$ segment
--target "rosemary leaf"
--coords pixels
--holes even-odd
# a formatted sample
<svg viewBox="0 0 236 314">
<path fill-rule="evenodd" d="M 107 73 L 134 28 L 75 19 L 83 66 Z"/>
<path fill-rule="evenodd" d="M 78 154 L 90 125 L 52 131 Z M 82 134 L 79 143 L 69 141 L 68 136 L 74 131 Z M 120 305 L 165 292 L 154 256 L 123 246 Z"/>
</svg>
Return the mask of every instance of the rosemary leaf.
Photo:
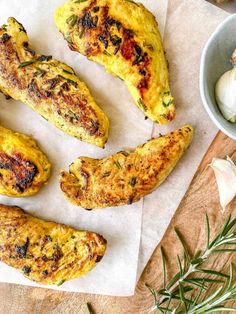
<svg viewBox="0 0 236 314">
<path fill-rule="evenodd" d="M 63 72 L 67 74 L 73 75 L 74 73 L 71 72 L 67 70 L 63 69 Z"/>
<path fill-rule="evenodd" d="M 137 6 L 138 6 L 140 5 L 132 0 L 125 0 L 125 1 L 133 4 Z"/>
<path fill-rule="evenodd" d="M 73 27 L 77 22 L 78 21 L 78 17 L 74 14 L 72 15 L 68 18 L 66 19 L 66 23 L 71 26 Z"/>
<path fill-rule="evenodd" d="M 163 247 L 161 247 L 161 255 L 162 261 L 163 277 L 163 285 L 165 289 L 166 287 L 166 262 L 165 255 Z"/>
<path fill-rule="evenodd" d="M 122 169 L 122 167 L 117 159 L 115 162 L 114 162 L 118 169 Z"/>
<path fill-rule="evenodd" d="M 210 239 L 210 228 L 209 219 L 207 213 L 206 214 L 206 225 L 207 239 L 207 249 L 209 249 Z"/>
<path fill-rule="evenodd" d="M 23 68 L 34 63 L 35 61 L 36 60 L 31 60 L 29 61 L 25 61 L 21 63 L 18 67 L 19 68 Z"/>
<path fill-rule="evenodd" d="M 137 100 L 139 107 L 142 107 L 140 108 L 144 110 L 142 111 L 146 111 L 147 110 L 147 106 L 146 106 L 141 98 L 139 98 L 138 102 Z"/>
</svg>

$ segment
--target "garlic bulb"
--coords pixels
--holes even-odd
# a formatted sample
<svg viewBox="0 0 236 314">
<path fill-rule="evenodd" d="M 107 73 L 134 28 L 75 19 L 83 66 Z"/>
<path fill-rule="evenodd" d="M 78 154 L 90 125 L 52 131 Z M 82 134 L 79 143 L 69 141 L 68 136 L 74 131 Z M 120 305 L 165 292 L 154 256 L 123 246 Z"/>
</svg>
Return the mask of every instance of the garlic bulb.
<svg viewBox="0 0 236 314">
<path fill-rule="evenodd" d="M 228 120 L 232 122 L 236 122 L 236 49 L 233 53 L 231 60 L 232 64 L 234 67 L 233 69 L 228 71 L 221 76 L 216 85 L 215 93 L 216 95 L 216 100 L 218 104 L 220 110 L 223 116 Z"/>
<path fill-rule="evenodd" d="M 236 195 L 236 167 L 233 161 L 228 157 L 225 159 L 213 158 L 212 162 L 210 165 L 211 167 L 214 171 L 219 192 L 220 202 L 223 211 L 225 210 L 227 205 L 233 200 Z"/>
</svg>

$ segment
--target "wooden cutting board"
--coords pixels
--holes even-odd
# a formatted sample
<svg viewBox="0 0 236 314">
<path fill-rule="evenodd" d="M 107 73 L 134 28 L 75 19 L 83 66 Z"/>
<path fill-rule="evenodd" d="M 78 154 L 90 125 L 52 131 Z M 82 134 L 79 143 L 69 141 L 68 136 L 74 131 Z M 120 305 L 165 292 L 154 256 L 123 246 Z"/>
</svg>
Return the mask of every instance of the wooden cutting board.
<svg viewBox="0 0 236 314">
<path fill-rule="evenodd" d="M 152 298 L 147 290 L 144 286 L 145 282 L 157 288 L 161 285 L 162 277 L 160 251 L 160 246 L 163 246 L 168 256 L 168 274 L 170 275 L 177 270 L 176 258 L 176 254 L 181 254 L 181 248 L 174 232 L 174 227 L 177 227 L 188 242 L 190 251 L 193 252 L 200 248 L 204 247 L 205 241 L 205 213 L 208 213 L 212 228 L 212 236 L 220 228 L 223 222 L 230 212 L 236 217 L 236 198 L 224 215 L 221 214 L 217 188 L 214 175 L 212 169 L 208 166 L 213 157 L 224 157 L 228 155 L 236 162 L 236 142 L 219 132 L 202 161 L 185 196 L 179 206 L 161 242 L 154 252 L 151 259 L 143 273 L 137 285 L 136 291 L 134 297 L 127 297 L 123 298 L 74 293 L 59 292 L 45 289 L 6 284 L 0 284 L 0 291 L 1 298 L 0 307 L 0 314 L 19 314 L 23 313 L 28 314 L 48 313 L 67 314 L 83 314 L 88 313 L 85 306 L 87 302 L 91 303 L 95 314 L 147 314 L 152 305 Z M 229 261 L 230 253 L 210 260 L 210 264 L 219 270 L 227 268 Z M 172 197 L 167 192 L 167 197 Z M 231 257 L 236 260 L 236 255 Z"/>
</svg>

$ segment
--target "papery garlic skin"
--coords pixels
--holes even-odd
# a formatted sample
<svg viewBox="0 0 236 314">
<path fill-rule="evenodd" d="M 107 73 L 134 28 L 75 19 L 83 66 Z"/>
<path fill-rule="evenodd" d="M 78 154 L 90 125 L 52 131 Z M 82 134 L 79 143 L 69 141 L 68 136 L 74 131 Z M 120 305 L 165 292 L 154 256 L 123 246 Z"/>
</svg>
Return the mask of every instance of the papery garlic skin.
<svg viewBox="0 0 236 314">
<path fill-rule="evenodd" d="M 210 166 L 214 171 L 218 188 L 219 192 L 220 203 L 223 211 L 225 210 L 227 205 L 233 200 L 236 195 L 236 167 L 233 161 L 228 157 L 226 158 L 228 159 L 213 158 L 212 162 L 211 162 Z"/>
<path fill-rule="evenodd" d="M 236 68 L 235 66 L 232 70 L 228 71 L 221 76 L 216 85 L 216 91 L 215 89 L 216 96 L 216 100 L 218 104 L 220 110 L 223 116 L 228 120 L 232 122 L 236 122 Z"/>
</svg>

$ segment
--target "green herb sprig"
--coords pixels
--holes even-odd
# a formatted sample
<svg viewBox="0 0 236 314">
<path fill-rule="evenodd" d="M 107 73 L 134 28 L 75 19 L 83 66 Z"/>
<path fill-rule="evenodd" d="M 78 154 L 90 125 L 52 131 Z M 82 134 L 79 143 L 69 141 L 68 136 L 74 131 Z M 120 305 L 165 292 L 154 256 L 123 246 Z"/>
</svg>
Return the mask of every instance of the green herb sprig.
<svg viewBox="0 0 236 314">
<path fill-rule="evenodd" d="M 163 247 L 161 249 L 163 276 L 163 287 L 157 291 L 146 284 L 154 299 L 154 305 L 151 311 L 155 312 L 164 313 L 182 314 L 185 313 L 191 314 L 206 313 L 210 313 L 224 311 L 236 311 L 236 308 L 231 308 L 224 306 L 225 302 L 236 299 L 236 283 L 233 283 L 234 272 L 232 265 L 229 275 L 219 271 L 204 268 L 203 264 L 215 253 L 236 252 L 236 219 L 229 216 L 218 235 L 212 240 L 210 240 L 211 236 L 210 225 L 208 216 L 206 214 L 206 229 L 207 239 L 205 249 L 197 251 L 193 256 L 191 256 L 183 239 L 179 231 L 175 229 L 176 234 L 183 248 L 183 263 L 177 254 L 178 271 L 167 283 L 166 259 Z M 222 284 L 209 296 L 206 295 L 211 284 Z"/>
</svg>

